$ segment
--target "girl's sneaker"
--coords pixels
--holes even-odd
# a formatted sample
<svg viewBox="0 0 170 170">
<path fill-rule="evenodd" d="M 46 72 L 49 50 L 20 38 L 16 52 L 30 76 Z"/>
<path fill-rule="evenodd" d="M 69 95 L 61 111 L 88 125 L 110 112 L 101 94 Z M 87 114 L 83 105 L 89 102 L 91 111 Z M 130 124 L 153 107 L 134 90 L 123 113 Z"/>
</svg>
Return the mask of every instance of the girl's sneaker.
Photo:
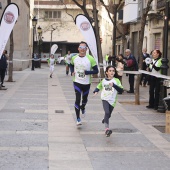
<svg viewBox="0 0 170 170">
<path fill-rule="evenodd" d="M 105 133 L 106 137 L 110 137 L 111 133 L 112 135 L 112 130 L 107 129 Z"/>
<path fill-rule="evenodd" d="M 82 125 L 81 120 L 79 117 L 77 120 L 77 126 Z"/>
</svg>

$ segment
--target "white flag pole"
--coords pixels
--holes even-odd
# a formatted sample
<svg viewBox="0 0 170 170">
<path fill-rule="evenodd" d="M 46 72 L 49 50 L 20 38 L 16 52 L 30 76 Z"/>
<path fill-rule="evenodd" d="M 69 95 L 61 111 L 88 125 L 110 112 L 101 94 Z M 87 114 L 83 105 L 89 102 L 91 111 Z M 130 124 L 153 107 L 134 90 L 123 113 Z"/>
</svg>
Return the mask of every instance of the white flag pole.
<svg viewBox="0 0 170 170">
<path fill-rule="evenodd" d="M 5 8 L 0 21 L 0 57 L 1 57 L 3 52 L 5 48 L 10 35 L 16 22 L 18 18 L 19 13 L 19 9 L 17 5 L 15 3 L 11 3 Z"/>
<path fill-rule="evenodd" d="M 76 16 L 75 21 L 75 22 L 77 26 L 81 32 L 86 42 L 87 43 L 90 50 L 92 54 L 96 61 L 96 62 L 98 66 L 98 55 L 97 50 L 96 37 L 92 26 L 90 22 L 86 17 L 87 16 L 85 16 L 81 14 L 80 14 Z"/>
</svg>

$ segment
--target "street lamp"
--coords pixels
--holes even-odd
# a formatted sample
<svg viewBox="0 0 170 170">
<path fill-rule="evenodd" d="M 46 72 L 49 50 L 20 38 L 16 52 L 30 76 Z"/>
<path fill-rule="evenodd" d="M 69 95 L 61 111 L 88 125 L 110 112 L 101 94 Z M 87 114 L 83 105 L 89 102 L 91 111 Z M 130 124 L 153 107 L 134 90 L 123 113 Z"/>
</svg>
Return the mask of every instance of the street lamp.
<svg viewBox="0 0 170 170">
<path fill-rule="evenodd" d="M 113 0 L 113 4 L 114 16 L 113 21 L 114 19 L 113 28 L 113 36 L 112 40 L 113 42 L 112 41 L 113 45 L 113 57 L 117 56 L 116 55 L 116 28 L 117 14 L 117 5 L 119 4 L 119 0 Z M 115 65 L 115 61 L 113 64 Z"/>
<path fill-rule="evenodd" d="M 168 65 L 167 66 L 168 61 L 167 57 L 168 53 L 168 36 L 169 20 L 170 16 L 169 15 L 170 13 L 169 8 L 169 4 L 170 4 L 168 0 L 165 5 L 165 12 L 164 23 L 164 27 L 163 44 L 163 53 L 162 64 L 161 68 L 162 72 L 163 75 L 167 75 Z M 161 81 L 160 93 L 159 102 L 158 110 L 156 111 L 163 113 L 165 112 L 165 107 L 163 102 L 163 98 L 167 97 L 166 96 L 167 91 L 165 86 L 163 84 L 163 78 Z"/>
<path fill-rule="evenodd" d="M 33 32 L 33 45 L 32 58 L 32 72 L 34 69 L 34 51 L 35 53 L 34 46 L 34 39 L 35 29 L 37 24 L 37 20 L 35 16 L 34 16 L 32 20 Z"/>
<path fill-rule="evenodd" d="M 38 36 L 38 52 L 39 64 L 39 68 L 41 68 L 41 55 L 40 50 L 41 40 L 42 32 L 42 28 L 40 26 L 37 28 Z"/>
<path fill-rule="evenodd" d="M 49 56 L 51 53 L 52 40 L 53 31 L 55 31 L 57 29 L 52 27 L 54 26 L 51 25 L 51 34 L 50 47 Z"/>
</svg>

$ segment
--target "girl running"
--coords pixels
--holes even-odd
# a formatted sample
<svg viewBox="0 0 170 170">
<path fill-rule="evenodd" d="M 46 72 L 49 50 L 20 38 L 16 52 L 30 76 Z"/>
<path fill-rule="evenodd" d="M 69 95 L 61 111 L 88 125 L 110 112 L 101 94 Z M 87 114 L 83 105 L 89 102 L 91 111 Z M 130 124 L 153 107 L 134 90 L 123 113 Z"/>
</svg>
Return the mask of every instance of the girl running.
<svg viewBox="0 0 170 170">
<path fill-rule="evenodd" d="M 112 130 L 109 129 L 109 119 L 111 116 L 111 114 L 116 104 L 117 98 L 117 92 L 121 93 L 123 92 L 123 88 L 119 79 L 118 80 L 118 75 L 116 70 L 115 67 L 111 66 L 109 66 L 106 68 L 105 75 L 106 73 L 106 78 L 105 78 L 98 84 L 96 89 L 94 91 L 94 97 L 100 91 L 98 90 L 102 90 L 101 93 L 101 97 L 103 105 L 103 108 L 105 112 L 104 118 L 101 122 L 105 124 L 105 133 L 106 137 L 108 137 L 112 134 Z"/>
<path fill-rule="evenodd" d="M 54 71 L 54 65 L 56 65 L 56 59 L 55 59 L 53 54 L 51 54 L 49 59 L 48 60 L 48 64 L 50 68 L 50 78 L 52 78 L 52 75 Z"/>
</svg>

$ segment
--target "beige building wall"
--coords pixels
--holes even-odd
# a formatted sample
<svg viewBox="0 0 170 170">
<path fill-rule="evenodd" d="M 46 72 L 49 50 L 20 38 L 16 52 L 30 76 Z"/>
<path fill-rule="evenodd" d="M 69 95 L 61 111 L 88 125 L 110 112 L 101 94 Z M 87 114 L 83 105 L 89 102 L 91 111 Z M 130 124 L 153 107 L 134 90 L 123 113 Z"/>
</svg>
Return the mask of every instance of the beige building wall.
<svg viewBox="0 0 170 170">
<path fill-rule="evenodd" d="M 25 69 L 29 67 L 30 51 L 29 39 L 30 25 L 30 0 L 13 0 L 12 2 L 17 4 L 19 8 L 19 16 L 17 22 L 14 27 L 13 31 L 14 47 L 13 62 L 14 70 L 21 70 Z M 0 11 L 0 13 L 1 15 L 4 10 L 4 9 L 7 5 L 7 4 L 6 0 L 1 0 L 2 8 Z M 8 50 L 9 53 L 9 40 L 5 48 Z"/>
<path fill-rule="evenodd" d="M 57 21 L 50 20 L 52 21 L 43 19 L 44 18 L 44 14 L 46 10 L 50 10 L 48 8 L 44 9 L 40 9 L 39 12 L 39 18 L 40 18 L 38 23 L 36 27 L 41 26 L 41 27 L 43 31 L 43 41 L 51 42 L 51 32 L 52 28 L 56 29 L 53 31 L 52 40 L 53 41 L 60 41 L 73 42 L 77 42 L 84 41 L 84 39 L 81 33 L 78 28 L 75 24 L 73 18 L 68 15 L 64 9 L 60 9 L 61 13 L 61 20 L 55 20 Z M 67 12 L 71 15 L 75 16 L 79 13 L 78 12 L 80 13 L 81 11 L 77 9 L 76 11 L 72 10 L 67 10 Z"/>
<path fill-rule="evenodd" d="M 107 56 L 105 55 L 107 54 L 112 55 L 113 46 L 113 42 L 112 38 L 113 34 L 113 25 L 109 17 L 107 12 L 103 6 L 100 6 L 99 8 L 99 12 L 100 20 L 99 18 L 100 33 L 100 37 L 102 40 L 102 44 L 101 42 L 103 57 Z"/>
<path fill-rule="evenodd" d="M 62 5 L 40 5 L 43 0 L 35 1 L 40 4 L 38 4 L 35 5 L 36 16 L 40 19 L 39 20 L 37 26 L 38 28 L 39 24 L 43 30 L 43 41 L 46 42 L 50 42 L 51 38 L 51 33 L 52 27 L 56 29 L 57 30 L 53 31 L 52 37 L 52 41 L 64 41 L 70 43 L 74 43 L 82 41 L 84 41 L 84 38 L 79 30 L 75 24 L 73 19 L 74 18 L 79 14 L 83 14 L 82 10 L 76 5 L 72 2 L 70 1 L 69 0 L 70 4 Z M 98 6 L 99 12 L 100 36 L 102 39 L 102 47 L 103 57 L 107 54 L 111 54 L 112 52 L 112 27 L 113 27 L 105 9 L 100 6 Z M 44 19 L 46 9 L 47 10 L 52 10 L 50 11 L 56 10 L 61 11 L 61 20 L 52 21 Z M 86 6 L 90 10 L 93 8 L 89 5 Z M 92 16 L 92 12 L 88 12 L 91 14 L 91 18 Z"/>
</svg>

